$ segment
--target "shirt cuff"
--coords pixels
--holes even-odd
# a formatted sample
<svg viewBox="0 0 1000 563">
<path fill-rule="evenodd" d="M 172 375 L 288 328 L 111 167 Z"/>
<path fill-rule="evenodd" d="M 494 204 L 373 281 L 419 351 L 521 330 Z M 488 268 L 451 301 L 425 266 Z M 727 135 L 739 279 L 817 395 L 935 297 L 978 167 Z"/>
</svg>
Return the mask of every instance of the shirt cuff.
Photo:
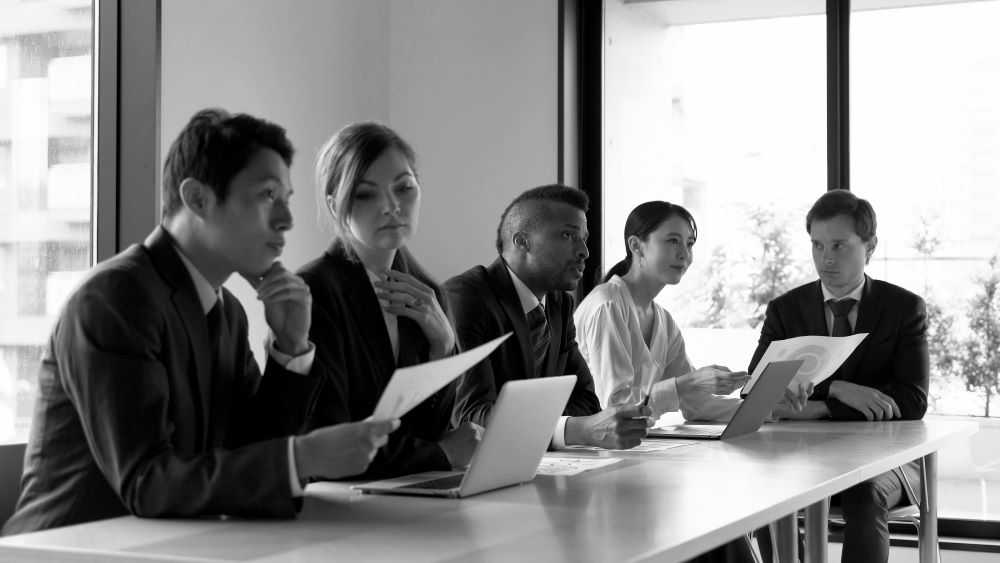
<svg viewBox="0 0 1000 563">
<path fill-rule="evenodd" d="M 569 416 L 560 416 L 555 427 L 552 438 L 552 449 L 565 449 L 567 446 L 565 440 L 565 427 Z"/>
<path fill-rule="evenodd" d="M 658 418 L 666 412 L 677 412 L 680 408 L 680 400 L 675 378 L 668 378 L 654 384 L 650 399 L 650 406 L 653 410 L 653 414 L 654 418 Z"/>
<path fill-rule="evenodd" d="M 269 333 L 264 343 L 267 354 L 283 367 L 287 370 L 302 375 L 309 375 L 314 361 L 316 347 L 309 341 L 309 349 L 304 353 L 298 356 L 292 356 L 279 351 L 275 345 L 275 339 L 273 334 Z"/>
<path fill-rule="evenodd" d="M 295 461 L 294 448 L 294 437 L 290 436 L 288 440 L 288 462 L 290 483 L 291 493 L 293 497 L 299 497 L 303 496 L 303 487 L 299 480 L 297 472 L 297 466 Z"/>
</svg>

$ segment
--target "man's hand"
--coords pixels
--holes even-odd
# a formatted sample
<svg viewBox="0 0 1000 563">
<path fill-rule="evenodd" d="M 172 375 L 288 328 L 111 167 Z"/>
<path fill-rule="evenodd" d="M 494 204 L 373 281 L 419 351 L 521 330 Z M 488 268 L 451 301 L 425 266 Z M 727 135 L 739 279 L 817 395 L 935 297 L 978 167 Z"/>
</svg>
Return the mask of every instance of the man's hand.
<svg viewBox="0 0 1000 563">
<path fill-rule="evenodd" d="M 568 419 L 565 428 L 565 441 L 567 445 L 578 445 L 595 446 L 608 449 L 628 449 L 639 445 L 647 433 L 647 429 L 656 422 L 652 417 L 652 409 L 647 406 L 617 406 L 608 408 L 596 414 L 582 417 L 572 417 Z"/>
<path fill-rule="evenodd" d="M 464 422 L 457 428 L 442 435 L 438 443 L 448 459 L 452 469 L 459 469 L 468 465 L 474 452 L 482 437 L 483 427 L 471 422 Z"/>
<path fill-rule="evenodd" d="M 808 399 L 811 395 L 813 391 L 813 383 L 809 382 L 803 383 L 798 381 L 794 391 L 787 388 L 783 391 L 783 396 L 769 415 L 767 420 L 770 422 L 775 422 L 782 418 L 807 418 L 805 412 L 808 403 Z"/>
<path fill-rule="evenodd" d="M 294 454 L 299 479 L 303 481 L 310 478 L 327 479 L 335 479 L 360 474 L 367 468 L 379 448 L 386 443 L 388 434 L 398 428 L 400 423 L 399 419 L 377 421 L 367 420 L 358 422 L 338 424 L 317 429 L 307 434 L 294 438 Z"/>
<path fill-rule="evenodd" d="M 710 365 L 676 378 L 676 385 L 682 393 L 686 392 L 699 391 L 719 395 L 728 395 L 745 384 L 749 378 L 747 371 L 731 371 L 726 366 Z"/>
<path fill-rule="evenodd" d="M 897 404 L 893 399 L 876 389 L 839 380 L 831 383 L 828 396 L 836 399 L 848 406 L 860 412 L 869 420 L 889 420 L 901 417 L 901 413 Z"/>
<path fill-rule="evenodd" d="M 308 337 L 311 321 L 311 309 L 312 301 L 310 289 L 302 278 L 283 268 L 280 262 L 276 261 L 261 277 L 254 277 L 241 274 L 257 292 L 257 298 L 264 303 L 265 319 L 275 337 L 275 345 L 278 350 L 293 357 L 307 352 L 309 348 Z"/>
</svg>

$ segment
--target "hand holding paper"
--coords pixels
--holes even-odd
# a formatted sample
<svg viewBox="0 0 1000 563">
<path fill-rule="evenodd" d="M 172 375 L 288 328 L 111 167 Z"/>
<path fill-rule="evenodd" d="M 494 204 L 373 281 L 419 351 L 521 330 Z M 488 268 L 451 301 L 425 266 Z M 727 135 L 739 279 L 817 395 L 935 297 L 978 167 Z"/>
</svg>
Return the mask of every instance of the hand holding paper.
<svg viewBox="0 0 1000 563">
<path fill-rule="evenodd" d="M 372 416 L 374 420 L 382 420 L 399 418 L 464 372 L 492 353 L 512 333 L 508 333 L 465 352 L 442 359 L 396 369 L 392 377 L 383 392 Z"/>
<path fill-rule="evenodd" d="M 818 384 L 832 375 L 864 339 L 869 333 L 859 333 L 850 336 L 840 337 L 818 336 L 804 336 L 782 340 L 772 341 L 758 363 L 747 385 L 742 389 L 741 394 L 745 394 L 750 391 L 765 368 L 771 361 L 802 359 L 804 363 L 788 387 L 797 393 L 800 383 Z"/>
</svg>

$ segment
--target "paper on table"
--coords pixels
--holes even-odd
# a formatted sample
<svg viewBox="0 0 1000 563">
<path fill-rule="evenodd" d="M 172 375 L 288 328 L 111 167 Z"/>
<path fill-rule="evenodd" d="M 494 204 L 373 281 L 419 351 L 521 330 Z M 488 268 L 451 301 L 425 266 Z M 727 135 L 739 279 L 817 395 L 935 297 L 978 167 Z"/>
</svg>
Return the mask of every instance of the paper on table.
<svg viewBox="0 0 1000 563">
<path fill-rule="evenodd" d="M 803 359 L 804 363 L 789 384 L 789 389 L 796 390 L 798 383 L 810 382 L 817 384 L 831 376 L 842 363 L 847 359 L 868 333 L 860 333 L 849 336 L 841 337 L 819 336 L 803 336 L 782 340 L 772 341 L 758 363 L 748 382 L 741 391 L 741 395 L 748 393 L 752 388 L 768 363 L 774 361 Z"/>
<path fill-rule="evenodd" d="M 508 333 L 465 352 L 442 359 L 396 369 L 381 396 L 371 417 L 376 420 L 386 420 L 400 417 L 464 372 L 485 358 L 513 333 Z"/>
</svg>

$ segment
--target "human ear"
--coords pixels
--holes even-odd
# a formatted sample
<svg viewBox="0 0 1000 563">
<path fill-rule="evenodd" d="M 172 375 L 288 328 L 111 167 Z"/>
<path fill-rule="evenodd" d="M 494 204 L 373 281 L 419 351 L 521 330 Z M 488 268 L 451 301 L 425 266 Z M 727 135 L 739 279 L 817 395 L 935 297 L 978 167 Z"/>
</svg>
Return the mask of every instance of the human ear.
<svg viewBox="0 0 1000 563">
<path fill-rule="evenodd" d="M 529 245 L 528 234 L 522 231 L 518 231 L 513 234 L 512 239 L 513 244 L 515 248 L 523 249 L 527 251 L 530 250 Z"/>
<path fill-rule="evenodd" d="M 637 255 L 641 256 L 642 252 L 641 241 L 638 236 L 632 235 L 626 239 L 626 243 L 631 253 Z"/>
<path fill-rule="evenodd" d="M 337 218 L 337 214 L 335 209 L 336 205 L 335 199 L 333 195 L 329 194 L 325 196 L 325 200 L 327 208 L 333 218 L 335 219 Z"/>
<path fill-rule="evenodd" d="M 190 210 L 196 215 L 204 219 L 206 217 L 210 199 L 215 196 L 211 189 L 200 181 L 193 178 L 185 178 L 181 183 L 178 190 L 183 206 Z"/>
<path fill-rule="evenodd" d="M 866 248 L 866 265 L 868 264 L 877 246 L 877 236 L 873 236 L 870 241 L 865 242 Z"/>
</svg>

